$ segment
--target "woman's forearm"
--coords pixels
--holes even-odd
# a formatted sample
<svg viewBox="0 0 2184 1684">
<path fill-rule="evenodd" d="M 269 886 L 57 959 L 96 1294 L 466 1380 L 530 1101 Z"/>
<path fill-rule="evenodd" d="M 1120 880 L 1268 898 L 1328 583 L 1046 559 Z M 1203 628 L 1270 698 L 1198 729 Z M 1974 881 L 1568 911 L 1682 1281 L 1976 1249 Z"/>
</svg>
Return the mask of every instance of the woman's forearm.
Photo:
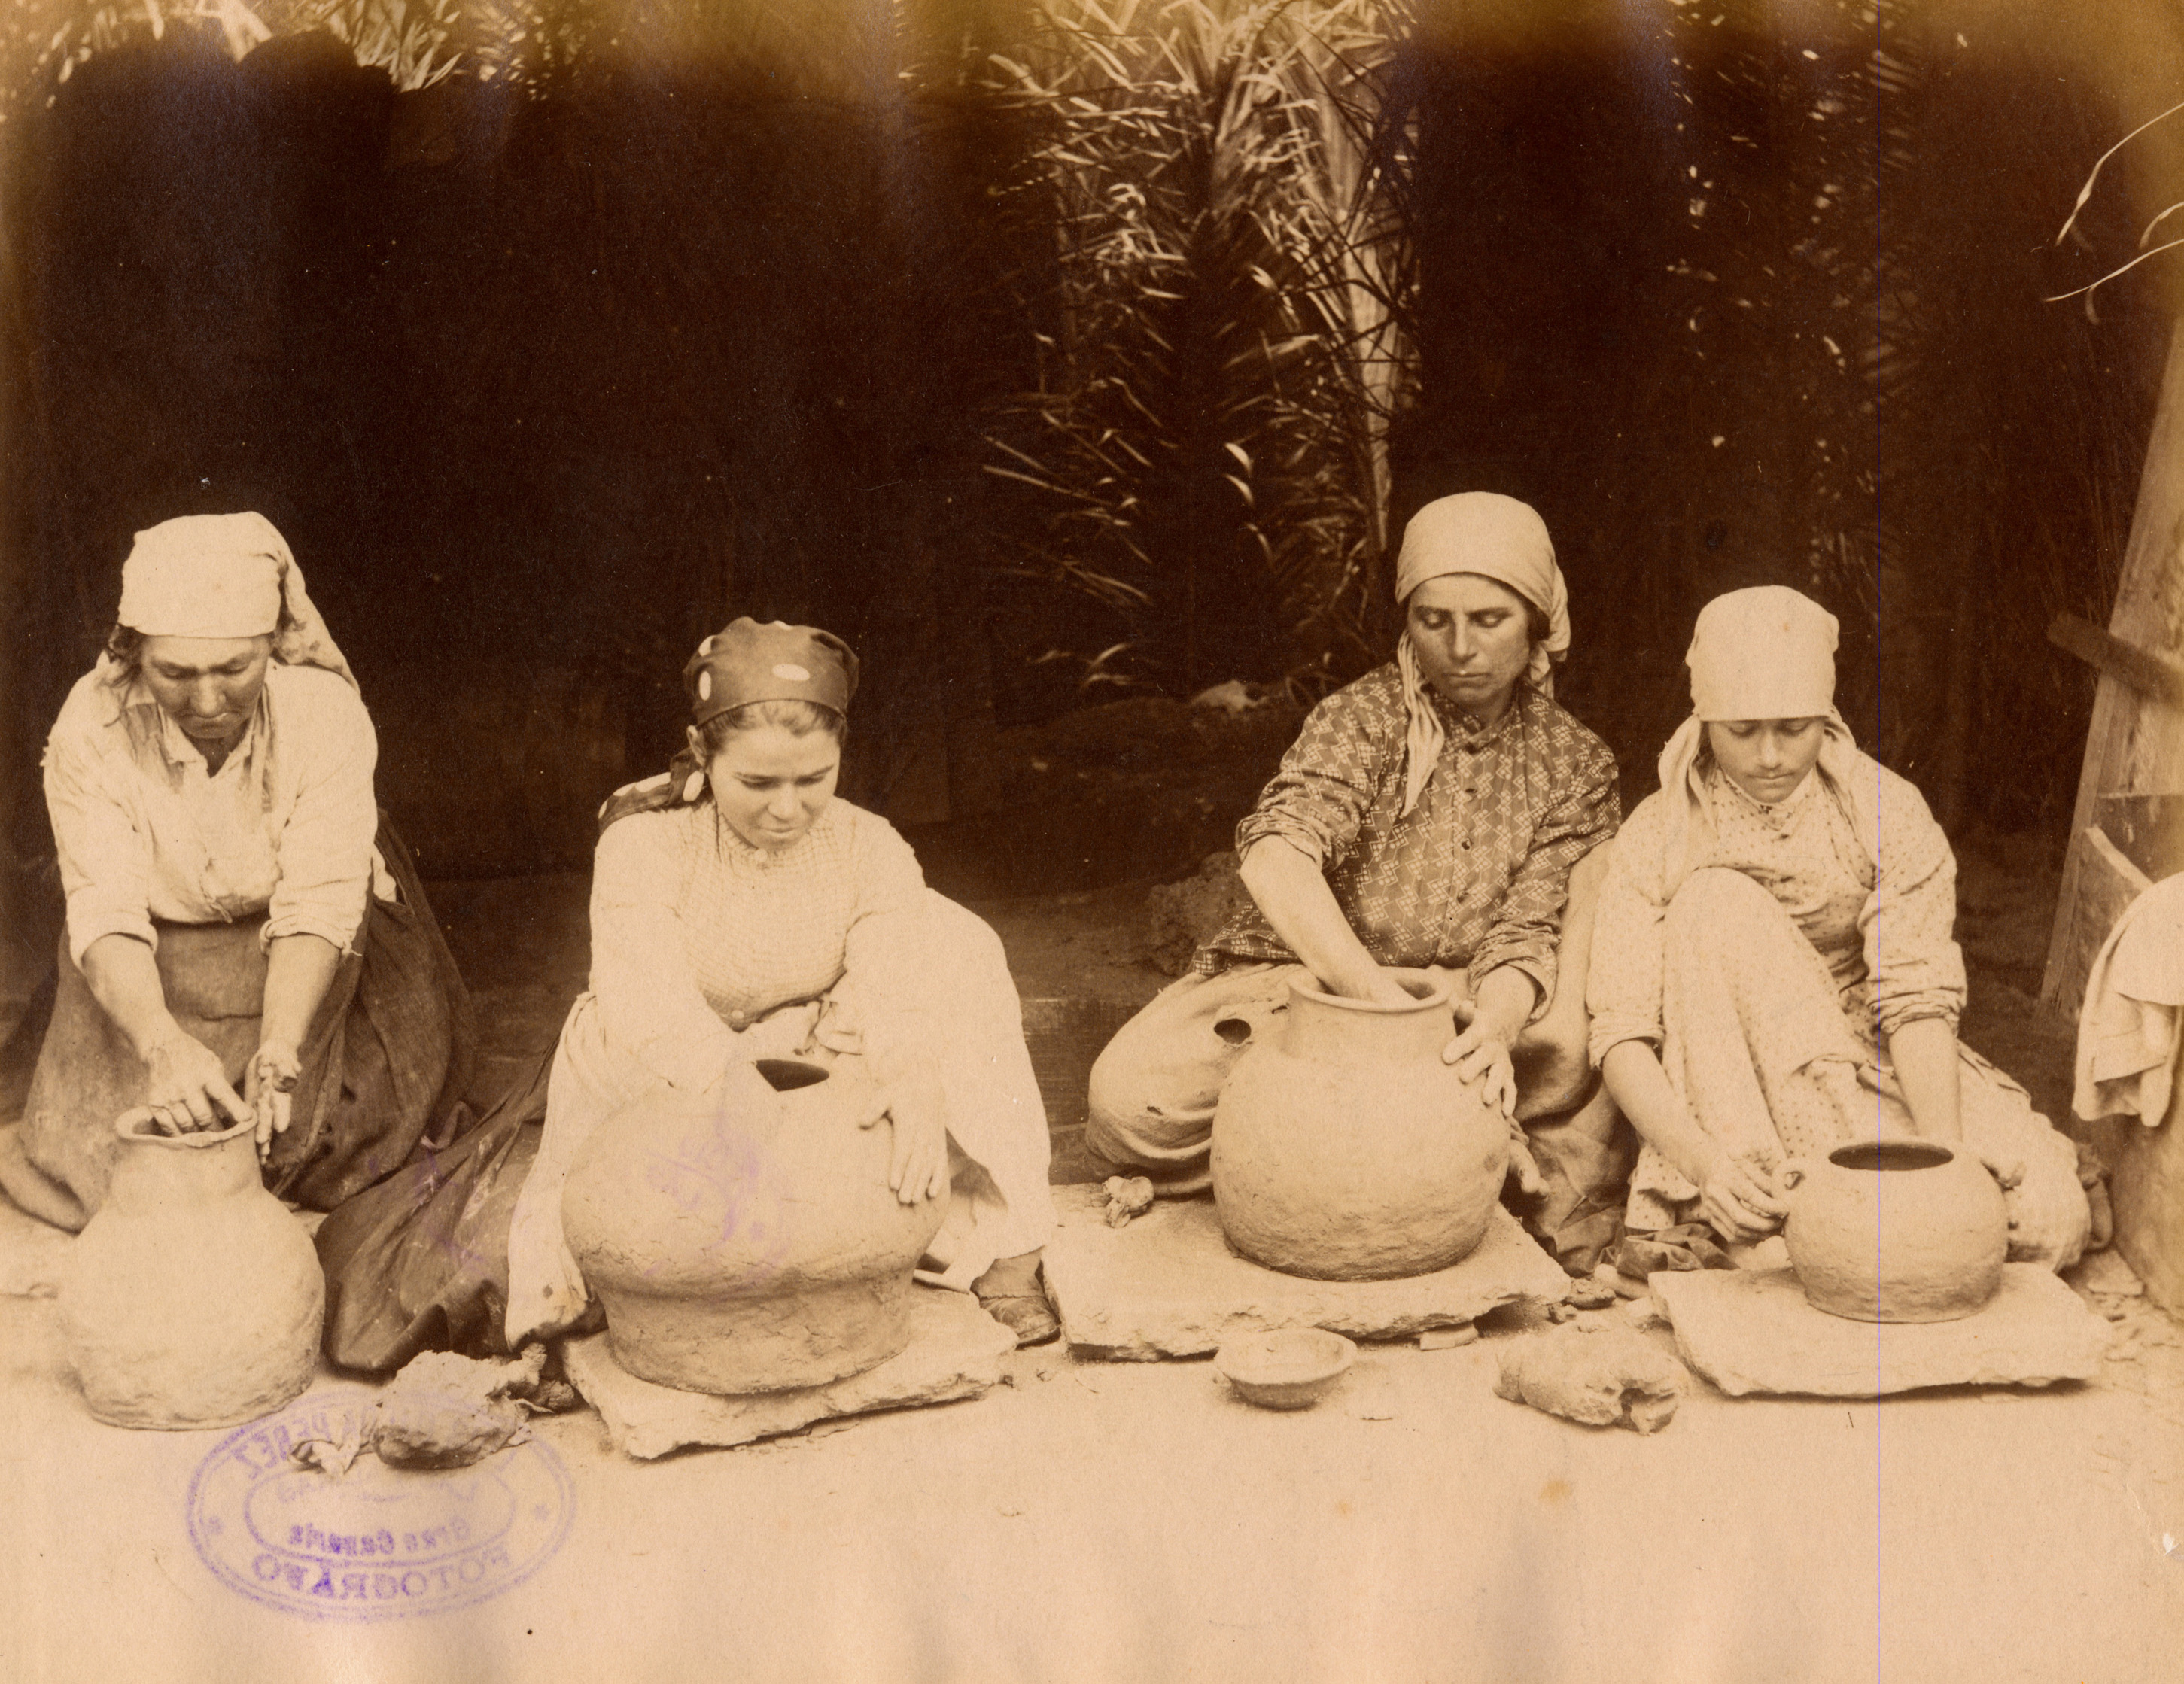
<svg viewBox="0 0 2184 1684">
<path fill-rule="evenodd" d="M 1607 1092 L 1644 1141 L 1652 1145 L 1695 1187 L 1702 1187 L 1722 1148 L 1702 1131 L 1674 1091 L 1654 1050 L 1643 1040 L 1624 1040 L 1609 1049 L 1600 1066 Z"/>
<path fill-rule="evenodd" d="M 269 945 L 259 1037 L 261 1042 L 278 1042 L 300 1049 L 338 967 L 342 951 L 322 937 L 304 932 L 276 937 Z"/>
<path fill-rule="evenodd" d="M 152 948 L 134 936 L 113 932 L 94 940 L 84 952 L 81 970 L 92 995 L 120 1030 L 140 1057 L 148 1059 L 157 1045 L 182 1032 L 167 1006 Z"/>
<path fill-rule="evenodd" d="M 1540 995 L 1537 985 L 1526 972 L 1513 965 L 1501 965 L 1490 970 L 1481 980 L 1473 998 L 1476 1011 L 1474 1021 L 1485 1023 L 1490 1034 L 1513 1046 L 1526 1026 Z"/>
<path fill-rule="evenodd" d="M 1903 1025 L 1887 1039 L 1890 1058 L 1908 1109 L 1914 1134 L 1930 1138 L 1952 1142 L 1961 1137 L 1958 1042 L 1953 1025 L 1943 1017 L 1919 1018 Z"/>
<path fill-rule="evenodd" d="M 1385 998 L 1401 992 L 1352 931 L 1317 861 L 1279 836 L 1266 836 L 1253 844 L 1242 858 L 1239 875 L 1275 932 L 1327 989 L 1339 995 L 1359 999 Z"/>
</svg>

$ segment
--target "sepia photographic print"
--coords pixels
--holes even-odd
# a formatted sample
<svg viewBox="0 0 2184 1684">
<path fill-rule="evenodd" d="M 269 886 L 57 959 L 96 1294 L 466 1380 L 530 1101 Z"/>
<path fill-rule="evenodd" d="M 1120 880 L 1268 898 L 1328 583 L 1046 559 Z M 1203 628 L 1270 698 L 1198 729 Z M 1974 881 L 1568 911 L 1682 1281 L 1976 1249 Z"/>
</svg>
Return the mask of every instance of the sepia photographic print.
<svg viewBox="0 0 2184 1684">
<path fill-rule="evenodd" d="M 2143 0 L 5 0 L 0 68 L 0 1677 L 31 1681 L 776 1681 L 1037 1684 L 2133 1684 L 2177 1676 L 2184 1614 L 2184 8 Z"/>
</svg>

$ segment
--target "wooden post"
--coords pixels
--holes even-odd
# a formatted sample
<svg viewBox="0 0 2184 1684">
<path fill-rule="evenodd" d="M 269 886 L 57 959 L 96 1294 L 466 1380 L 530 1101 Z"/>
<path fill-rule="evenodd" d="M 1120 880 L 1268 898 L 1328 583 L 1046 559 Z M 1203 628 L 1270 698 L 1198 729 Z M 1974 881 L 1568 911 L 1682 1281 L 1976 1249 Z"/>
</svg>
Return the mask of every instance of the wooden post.
<svg viewBox="0 0 2184 1684">
<path fill-rule="evenodd" d="M 2126 908 L 2153 883 L 2184 867 L 2184 332 L 2173 336 L 2117 598 L 2108 631 L 2060 619 L 2049 635 L 2095 665 L 2100 675 L 2042 996 L 2044 1003 L 2075 1020 L 2081 1009 L 2091 961 Z M 2141 1276 L 2153 1302 L 2184 1314 L 2184 1103 L 2151 1128 L 2129 1118 L 2107 1138 L 2115 1248 Z"/>
<path fill-rule="evenodd" d="M 2114 916 L 2109 855 L 2095 842 L 2098 804 L 2105 797 L 2164 795 L 2184 791 L 2184 704 L 2162 680 L 2184 655 L 2184 332 L 2173 336 L 2115 604 L 2105 641 L 2058 638 L 2086 655 L 2098 642 L 2111 657 L 2098 662 L 2100 675 L 2042 992 L 2042 1003 L 2074 1020 L 2081 1003 L 2087 968 Z M 2151 877 L 2184 868 L 2184 858 L 2154 862 Z"/>
</svg>

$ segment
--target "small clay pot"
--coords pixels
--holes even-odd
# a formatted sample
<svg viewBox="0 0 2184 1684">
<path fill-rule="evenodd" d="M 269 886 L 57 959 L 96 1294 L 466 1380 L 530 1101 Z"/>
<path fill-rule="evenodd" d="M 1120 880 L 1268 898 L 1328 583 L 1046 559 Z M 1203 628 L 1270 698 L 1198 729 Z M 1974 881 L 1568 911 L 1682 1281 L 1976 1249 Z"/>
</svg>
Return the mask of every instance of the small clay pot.
<svg viewBox="0 0 2184 1684">
<path fill-rule="evenodd" d="M 247 1422 L 284 1406 L 306 1389 L 315 1375 L 324 1305 L 324 1278 L 311 1241 L 300 1223 L 264 1187 L 250 1122 L 220 1131 L 167 1137 L 150 1131 L 151 1110 L 140 1107 L 115 1120 L 120 1145 L 106 1200 L 70 1248 L 58 1298 L 64 1345 L 92 1415 L 112 1424 L 136 1428 L 204 1429 Z"/>
<path fill-rule="evenodd" d="M 797 1060 L 768 1060 L 710 1107 L 666 1098 L 631 1109 L 598 1127 L 575 1158 L 562 1198 L 565 1237 L 588 1286 L 604 1304 L 612 1353 L 628 1372 L 662 1385 L 723 1395 L 818 1387 L 865 1370 L 899 1353 L 908 1345 L 913 1270 L 945 1216 L 946 1197 L 904 1206 L 887 1186 L 892 1125 L 859 1126 L 872 1091 L 869 1082 Z"/>
<path fill-rule="evenodd" d="M 1999 1288 L 2008 1245 L 2008 1218 L 2003 1193 L 1987 1169 L 1972 1153 L 1939 1142 L 1899 1138 L 1838 1147 L 1823 1160 L 1791 1159 L 1777 1170 L 1777 1190 L 1789 1209 L 1783 1232 L 1791 1259 L 1809 1303 L 1832 1314 L 1864 1321 L 1911 1323 L 1942 1321 L 1966 1317 L 1987 1304 Z"/>
<path fill-rule="evenodd" d="M 1299 980 L 1278 1033 L 1245 1053 L 1219 1098 L 1212 1138 L 1211 1177 L 1221 1223 L 1230 1244 L 1241 1255 L 1279 1270 L 1320 1280 L 1372 1280 L 1419 1275 L 1452 1266 L 1478 1247 L 1497 1203 L 1507 1164 L 1507 1120 L 1481 1098 L 1482 1081 L 1465 1081 L 1440 1055 L 1455 1031 L 1449 988 L 1429 972 L 1405 972 L 1403 981 L 1418 996 L 1412 1005 L 1389 1005 L 1334 996 Z"/>
</svg>

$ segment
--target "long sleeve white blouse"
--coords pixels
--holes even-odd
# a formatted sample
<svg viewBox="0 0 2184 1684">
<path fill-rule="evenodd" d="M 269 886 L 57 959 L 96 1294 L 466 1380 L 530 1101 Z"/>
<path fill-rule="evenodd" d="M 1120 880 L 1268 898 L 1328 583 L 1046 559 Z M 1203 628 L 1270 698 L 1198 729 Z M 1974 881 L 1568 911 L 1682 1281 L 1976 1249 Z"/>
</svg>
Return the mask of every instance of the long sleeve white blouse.
<svg viewBox="0 0 2184 1684">
<path fill-rule="evenodd" d="M 883 1053 L 917 1034 L 924 1014 L 923 877 L 911 848 L 884 820 L 836 798 L 803 837 L 780 853 L 765 853 L 740 840 L 710 803 L 632 815 L 608 826 L 596 848 L 590 912 L 593 948 L 590 986 L 607 1045 L 677 1088 L 704 1088 L 735 1055 L 742 1032 L 777 1006 L 822 998 L 848 975 L 856 981 L 863 1035 Z"/>
<path fill-rule="evenodd" d="M 95 670 L 76 682 L 47 742 L 43 781 L 67 903 L 68 948 L 75 962 L 103 935 L 123 933 L 157 946 L 153 920 L 213 924 L 266 914 L 264 939 L 307 932 L 347 949 L 361 924 L 370 886 L 377 812 L 372 780 L 377 748 L 370 720 L 355 689 L 341 676 L 316 668 L 273 664 L 242 739 L 215 774 L 188 737 L 164 714 L 140 677 L 118 692 Z"/>
</svg>

